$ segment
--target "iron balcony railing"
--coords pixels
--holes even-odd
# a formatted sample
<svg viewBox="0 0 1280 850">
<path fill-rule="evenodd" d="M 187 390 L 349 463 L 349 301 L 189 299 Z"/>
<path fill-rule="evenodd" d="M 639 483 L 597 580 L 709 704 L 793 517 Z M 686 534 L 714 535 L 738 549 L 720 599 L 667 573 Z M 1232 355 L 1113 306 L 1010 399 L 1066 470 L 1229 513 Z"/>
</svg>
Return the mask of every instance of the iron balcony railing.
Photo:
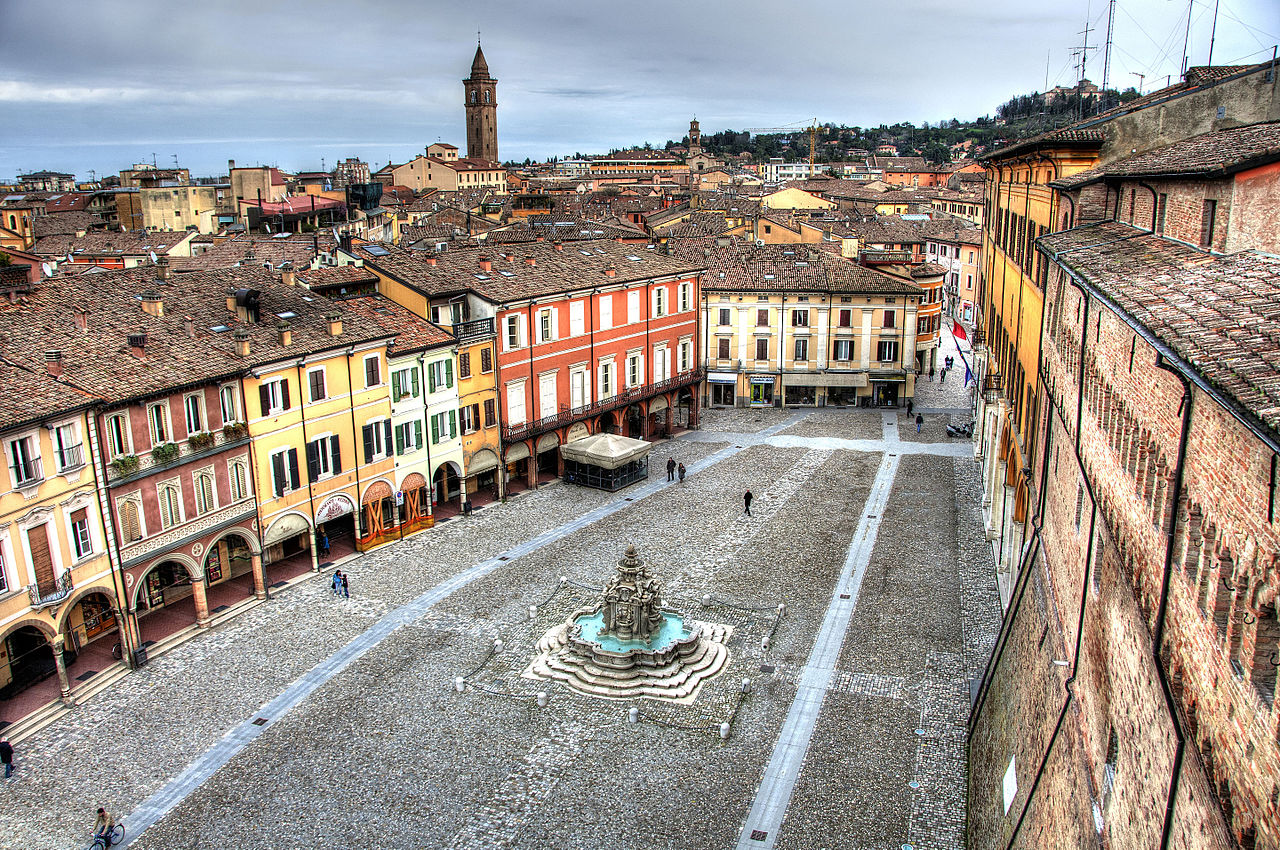
<svg viewBox="0 0 1280 850">
<path fill-rule="evenodd" d="M 59 458 L 59 468 L 65 470 L 73 469 L 81 467 L 84 463 L 83 456 L 83 446 L 80 444 L 58 450 Z"/>
<path fill-rule="evenodd" d="M 884 250 L 864 250 L 859 252 L 859 260 L 863 262 L 880 263 L 892 263 L 903 264 L 911 262 L 913 256 L 910 251 Z"/>
<path fill-rule="evenodd" d="M 456 338 L 461 344 L 491 338 L 495 335 L 495 321 L 493 317 L 476 319 L 455 324 L 452 329 Z"/>
<path fill-rule="evenodd" d="M 511 443 L 548 432 L 586 418 L 608 412 L 669 391 L 701 382 L 705 375 L 705 370 L 699 368 L 688 371 L 658 382 L 630 388 L 608 398 L 587 405 L 564 409 L 555 414 L 530 422 L 503 428 L 503 443 Z"/>
<path fill-rule="evenodd" d="M 38 610 L 44 608 L 56 605 L 69 596 L 73 589 L 73 580 L 70 570 L 66 570 L 50 590 L 42 592 L 37 584 L 32 584 L 27 587 L 32 607 Z"/>
<path fill-rule="evenodd" d="M 10 465 L 11 477 L 15 488 L 29 486 L 39 482 L 44 479 L 40 457 L 30 460 L 17 462 Z"/>
</svg>

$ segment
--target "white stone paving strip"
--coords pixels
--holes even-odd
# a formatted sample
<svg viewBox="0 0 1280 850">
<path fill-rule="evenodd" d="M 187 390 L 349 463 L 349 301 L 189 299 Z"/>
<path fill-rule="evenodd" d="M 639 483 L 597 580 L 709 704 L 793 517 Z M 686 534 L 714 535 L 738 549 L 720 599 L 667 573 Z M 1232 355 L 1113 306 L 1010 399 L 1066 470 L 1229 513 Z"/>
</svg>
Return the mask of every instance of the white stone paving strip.
<svg viewBox="0 0 1280 850">
<path fill-rule="evenodd" d="M 194 760 L 186 769 L 141 803 L 123 821 L 126 828 L 126 846 L 171 811 L 249 744 L 320 687 L 381 642 L 397 629 L 418 620 L 432 607 L 456 591 L 492 572 L 507 562 L 536 551 L 671 485 L 663 476 L 628 491 L 628 495 L 614 500 L 458 573 L 384 616 L 365 631 L 301 677 L 247 719 L 227 732 L 221 740 Z M 735 455 L 758 440 L 738 441 L 690 465 L 688 472 L 698 472 Z M 766 438 L 801 421 L 808 413 L 799 413 L 753 437 Z"/>
<path fill-rule="evenodd" d="M 855 610 L 861 583 L 873 551 L 877 533 L 899 463 L 897 453 L 886 453 L 875 478 L 829 606 L 797 687 L 797 692 L 783 725 L 737 844 L 738 850 L 768 850 L 774 846 L 802 768 L 823 701 L 836 667 L 845 633 Z M 891 449 L 904 445 L 896 442 L 896 415 Z M 889 416 L 885 417 L 885 431 L 888 438 Z"/>
</svg>

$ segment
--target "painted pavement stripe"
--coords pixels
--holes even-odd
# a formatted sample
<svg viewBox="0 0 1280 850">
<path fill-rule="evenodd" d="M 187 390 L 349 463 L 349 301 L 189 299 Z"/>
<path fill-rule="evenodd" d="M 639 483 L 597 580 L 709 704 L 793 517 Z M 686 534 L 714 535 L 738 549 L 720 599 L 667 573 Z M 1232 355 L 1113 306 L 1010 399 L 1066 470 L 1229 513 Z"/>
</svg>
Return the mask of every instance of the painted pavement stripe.
<svg viewBox="0 0 1280 850">
<path fill-rule="evenodd" d="M 836 667 L 844 637 L 857 603 L 860 587 L 873 550 L 879 525 L 899 463 L 897 455 L 886 454 L 880 465 L 819 632 L 797 685 L 797 692 L 787 715 L 737 844 L 738 850 L 768 850 L 774 846 L 802 768 L 823 701 Z M 762 839 L 752 838 L 753 833 L 766 835 Z"/>
<path fill-rule="evenodd" d="M 124 820 L 127 846 L 171 811 L 261 734 L 320 687 L 385 639 L 395 630 L 420 618 L 432 607 L 452 593 L 485 576 L 510 560 L 526 555 L 624 509 L 674 483 L 664 479 L 651 481 L 630 492 L 631 502 L 618 498 L 456 574 L 385 615 L 366 630 L 299 678 L 248 718 L 224 734 L 223 738 L 198 757 L 179 774 L 141 803 Z M 742 451 L 741 447 L 730 445 L 688 466 L 690 472 L 702 471 Z M 770 436 L 799 422 L 808 414 L 797 414 L 760 433 Z M 267 721 L 259 726 L 253 722 L 263 717 Z"/>
</svg>

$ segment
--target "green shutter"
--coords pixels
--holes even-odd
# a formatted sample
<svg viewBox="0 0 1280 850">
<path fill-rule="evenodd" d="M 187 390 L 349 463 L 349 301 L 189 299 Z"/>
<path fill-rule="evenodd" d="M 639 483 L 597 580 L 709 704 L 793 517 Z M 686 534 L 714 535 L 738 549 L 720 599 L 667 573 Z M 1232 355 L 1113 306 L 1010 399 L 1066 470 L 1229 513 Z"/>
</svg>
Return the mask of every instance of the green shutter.
<svg viewBox="0 0 1280 850">
<path fill-rule="evenodd" d="M 419 374 L 416 366 L 411 372 L 411 383 L 412 387 L 411 391 L 413 397 L 418 397 L 420 394 L 420 383 Z"/>
<path fill-rule="evenodd" d="M 416 449 L 422 449 L 423 438 L 422 425 L 421 421 L 415 420 L 414 425 L 414 443 Z"/>
<path fill-rule="evenodd" d="M 456 419 L 456 411 L 449 411 L 449 424 L 450 438 L 454 438 L 457 436 Z"/>
<path fill-rule="evenodd" d="M 446 388 L 453 388 L 453 375 L 452 360 L 447 361 L 444 361 L 445 369 L 445 382 Z"/>
<path fill-rule="evenodd" d="M 439 415 L 433 415 L 430 420 L 431 422 L 431 439 L 433 444 L 438 444 L 440 440 L 439 425 Z"/>
<path fill-rule="evenodd" d="M 434 365 L 435 364 L 427 365 L 428 389 L 428 393 L 434 393 L 436 390 L 436 385 Z"/>
<path fill-rule="evenodd" d="M 394 372 L 392 376 L 392 397 L 394 402 L 398 402 L 401 397 L 401 382 L 400 380 L 401 372 Z"/>
<path fill-rule="evenodd" d="M 395 427 L 395 450 L 397 455 L 403 455 L 404 451 L 403 432 L 399 427 Z"/>
</svg>

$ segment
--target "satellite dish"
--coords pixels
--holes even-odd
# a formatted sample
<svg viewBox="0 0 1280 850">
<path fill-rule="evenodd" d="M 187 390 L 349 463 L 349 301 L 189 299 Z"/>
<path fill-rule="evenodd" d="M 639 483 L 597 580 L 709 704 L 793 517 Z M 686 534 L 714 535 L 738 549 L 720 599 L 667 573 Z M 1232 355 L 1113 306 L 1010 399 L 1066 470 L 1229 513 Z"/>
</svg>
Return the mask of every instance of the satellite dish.
<svg viewBox="0 0 1280 850">
<path fill-rule="evenodd" d="M 332 232 L 333 238 L 335 242 L 339 241 L 339 236 L 337 227 L 333 227 Z"/>
<path fill-rule="evenodd" d="M 48 262 L 42 262 L 42 269 L 45 277 L 50 277 L 54 274 L 53 269 Z"/>
<path fill-rule="evenodd" d="M 157 256 L 154 251 L 149 251 L 149 257 L 153 265 L 158 263 Z"/>
<path fill-rule="evenodd" d="M 71 251 L 66 255 L 66 260 L 68 263 L 72 262 L 73 258 Z"/>
<path fill-rule="evenodd" d="M 269 224 L 268 224 L 264 222 L 263 225 L 264 228 L 266 233 L 268 233 L 268 234 L 272 232 Z"/>
</svg>

